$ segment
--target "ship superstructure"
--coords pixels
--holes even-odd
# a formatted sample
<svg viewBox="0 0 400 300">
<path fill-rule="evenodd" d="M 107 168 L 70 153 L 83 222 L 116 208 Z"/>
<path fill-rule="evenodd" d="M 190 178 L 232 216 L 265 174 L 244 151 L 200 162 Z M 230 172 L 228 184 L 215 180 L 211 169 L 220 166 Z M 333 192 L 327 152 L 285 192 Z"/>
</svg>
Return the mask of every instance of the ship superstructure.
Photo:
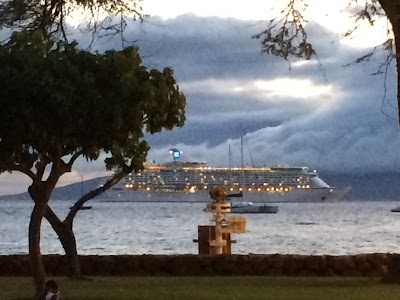
<svg viewBox="0 0 400 300">
<path fill-rule="evenodd" d="M 174 148 L 169 150 L 174 160 L 164 164 L 145 164 L 144 170 L 127 175 L 125 183 L 125 191 L 140 191 L 154 199 L 157 195 L 167 193 L 194 194 L 207 192 L 217 186 L 222 186 L 231 194 L 239 193 L 246 196 L 247 201 L 261 202 L 321 202 L 338 200 L 349 191 L 350 187 L 339 189 L 330 186 L 321 179 L 315 170 L 310 171 L 308 167 L 278 166 L 251 167 L 242 165 L 241 167 L 210 167 L 204 162 L 185 162 L 178 160 L 182 152 Z M 123 197 L 122 193 L 118 193 L 118 198 Z M 125 198 L 130 199 L 130 195 L 124 195 Z M 176 195 L 174 201 L 180 198 Z"/>
<path fill-rule="evenodd" d="M 283 166 L 267 167 L 245 167 L 241 168 L 235 167 L 230 168 L 226 167 L 208 167 L 205 162 L 185 162 L 175 161 L 161 165 L 146 165 L 144 170 L 134 174 L 130 174 L 126 178 L 125 188 L 133 190 L 142 190 L 160 192 L 177 192 L 181 191 L 188 192 L 197 192 L 203 190 L 209 190 L 216 186 L 224 186 L 228 191 L 235 192 L 245 191 L 248 192 L 289 192 L 295 189 L 330 188 L 329 185 L 320 179 L 315 171 L 311 171 L 306 167 L 287 167 Z"/>
</svg>

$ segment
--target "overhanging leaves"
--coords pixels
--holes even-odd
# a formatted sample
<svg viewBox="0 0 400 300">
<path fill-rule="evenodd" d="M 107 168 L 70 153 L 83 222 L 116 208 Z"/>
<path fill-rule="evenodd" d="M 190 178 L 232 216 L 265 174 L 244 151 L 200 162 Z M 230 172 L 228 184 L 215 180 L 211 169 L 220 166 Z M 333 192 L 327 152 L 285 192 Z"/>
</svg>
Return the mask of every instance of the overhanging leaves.
<svg viewBox="0 0 400 300">
<path fill-rule="evenodd" d="M 77 154 L 82 155 L 90 160 L 96 160 L 102 150 L 115 155 L 112 161 L 107 161 L 107 167 L 123 167 L 127 162 L 136 169 L 142 166 L 148 150 L 147 144 L 143 144 L 143 130 L 154 132 L 184 125 L 186 100 L 175 81 L 171 69 L 166 69 L 161 72 L 157 70 L 148 70 L 142 64 L 137 47 L 129 47 L 121 51 L 108 51 L 104 54 L 92 53 L 78 49 L 76 43 L 52 42 L 41 39 L 39 34 L 23 34 L 15 34 L 8 44 L 0 47 L 0 99 L 3 115 L 0 119 L 0 171 L 13 171 L 17 165 L 23 165 L 30 169 L 37 161 L 53 162 L 63 157 L 67 159 Z"/>
</svg>

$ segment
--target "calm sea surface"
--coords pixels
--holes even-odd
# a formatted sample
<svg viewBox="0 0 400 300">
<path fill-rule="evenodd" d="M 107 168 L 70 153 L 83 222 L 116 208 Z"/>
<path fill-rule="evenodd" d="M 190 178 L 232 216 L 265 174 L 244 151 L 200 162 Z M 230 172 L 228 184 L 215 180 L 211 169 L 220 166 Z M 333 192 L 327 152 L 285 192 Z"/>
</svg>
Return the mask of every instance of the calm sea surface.
<svg viewBox="0 0 400 300">
<path fill-rule="evenodd" d="M 247 215 L 247 232 L 243 234 L 233 234 L 231 239 L 236 239 L 237 243 L 232 245 L 232 252 L 239 254 L 256 253 L 260 254 L 275 253 L 302 254 L 328 254 L 335 255 L 380 252 L 400 253 L 400 213 L 393 213 L 389 210 L 400 204 L 393 202 L 340 202 L 336 203 L 305 204 L 297 203 L 278 204 L 280 211 L 276 214 L 259 214 Z M 197 225 L 207 225 L 211 216 L 202 211 L 206 203 L 128 202 L 110 202 L 94 200 L 90 204 L 92 209 L 79 212 L 75 220 L 74 227 L 77 239 L 79 254 L 197 254 L 197 244 L 192 241 L 197 238 Z M 30 215 L 33 206 L 32 201 L 1 201 L 0 206 L 0 255 L 28 253 L 28 227 Z M 60 243 L 47 221 L 43 221 L 41 253 L 63 253 Z M 73 202 L 63 201 L 52 201 L 51 205 L 58 215 L 64 217 Z"/>
</svg>

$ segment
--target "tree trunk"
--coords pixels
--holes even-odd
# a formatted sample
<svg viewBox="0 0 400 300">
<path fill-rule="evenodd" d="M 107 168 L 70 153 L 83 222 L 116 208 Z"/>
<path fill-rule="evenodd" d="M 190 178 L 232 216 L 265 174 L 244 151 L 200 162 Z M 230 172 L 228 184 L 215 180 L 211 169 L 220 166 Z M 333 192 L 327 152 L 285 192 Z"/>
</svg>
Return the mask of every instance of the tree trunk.
<svg viewBox="0 0 400 300">
<path fill-rule="evenodd" d="M 397 80 L 397 92 L 398 114 L 399 123 L 400 121 L 400 78 L 399 73 L 400 75 L 400 0 L 379 0 L 379 1 L 389 20 L 392 26 L 393 30 L 396 50 L 396 54 L 397 72 L 398 75 Z"/>
<path fill-rule="evenodd" d="M 36 178 L 34 178 L 32 185 L 27 189 L 30 195 L 35 204 L 31 216 L 29 227 L 29 257 L 34 280 L 35 288 L 34 300 L 42 300 L 46 279 L 46 275 L 41 254 L 40 246 L 41 230 L 41 226 L 51 194 L 58 180 L 63 173 L 60 169 L 59 163 L 54 163 L 51 171 L 46 181 L 42 181 L 45 165 L 41 166 L 38 162 L 36 165 L 37 170 Z"/>
<path fill-rule="evenodd" d="M 46 277 L 40 249 L 40 241 L 41 223 L 46 209 L 47 203 L 36 202 L 32 212 L 29 227 L 29 253 L 30 261 L 34 279 L 35 288 L 35 292 L 34 299 L 37 300 L 41 299 L 44 288 Z"/>
<path fill-rule="evenodd" d="M 45 218 L 49 222 L 59 238 L 63 248 L 65 252 L 68 263 L 68 276 L 71 278 L 77 278 L 81 277 L 79 257 L 77 252 L 76 241 L 74 233 L 72 227 L 72 222 L 68 222 L 66 219 L 63 223 L 60 220 L 51 209 L 50 207 L 47 207 L 45 214 Z"/>
<path fill-rule="evenodd" d="M 68 272 L 68 276 L 71 278 L 79 278 L 81 277 L 79 257 L 77 251 L 76 241 L 74 233 L 72 229 L 72 225 L 67 223 L 63 222 L 59 230 L 57 228 L 56 232 L 60 239 L 60 241 L 65 251 L 69 267 Z"/>
<path fill-rule="evenodd" d="M 49 222 L 56 233 L 62 245 L 66 255 L 68 263 L 68 276 L 72 278 L 80 278 L 82 274 L 81 274 L 79 257 L 77 251 L 76 239 L 73 230 L 73 222 L 77 213 L 86 202 L 101 194 L 120 181 L 123 177 L 127 175 L 127 172 L 121 171 L 115 175 L 102 186 L 83 195 L 74 205 L 63 222 L 62 222 L 48 205 L 44 215 L 48 222 Z"/>
<path fill-rule="evenodd" d="M 396 52 L 397 75 L 397 90 L 398 116 L 399 122 L 400 120 L 400 75 L 399 77 L 400 71 L 400 8 L 399 6 L 395 19 L 397 21 L 391 21 L 393 28 L 395 42 Z"/>
<path fill-rule="evenodd" d="M 397 92 L 398 114 L 398 118 L 400 122 L 400 75 L 399 77 L 400 71 L 400 0 L 381 0 L 379 1 L 389 20 L 392 26 L 393 30 L 396 52 L 397 76 Z M 392 255 L 388 265 L 388 271 L 386 275 L 383 279 L 385 282 L 389 282 L 400 283 L 400 255 Z"/>
<path fill-rule="evenodd" d="M 399 73 L 400 75 L 400 28 L 400 24 L 396 24 L 396 29 L 393 29 L 395 38 L 396 55 L 397 73 L 397 89 L 398 117 L 400 123 L 400 79 Z"/>
</svg>

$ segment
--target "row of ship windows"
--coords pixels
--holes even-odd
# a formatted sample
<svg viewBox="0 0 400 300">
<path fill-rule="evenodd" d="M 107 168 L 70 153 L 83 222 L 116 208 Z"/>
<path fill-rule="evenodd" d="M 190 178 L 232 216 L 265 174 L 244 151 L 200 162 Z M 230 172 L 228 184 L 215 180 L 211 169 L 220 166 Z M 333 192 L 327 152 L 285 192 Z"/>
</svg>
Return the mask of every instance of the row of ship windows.
<svg viewBox="0 0 400 300">
<path fill-rule="evenodd" d="M 214 180 L 211 182 L 200 180 L 191 180 L 193 181 L 186 180 L 184 181 L 177 178 L 174 180 L 146 180 L 128 181 L 127 184 L 133 183 L 140 184 L 198 184 L 202 185 L 207 184 L 212 184 L 233 185 L 238 186 L 242 184 L 241 182 L 237 181 L 231 182 L 233 181 L 221 180 Z M 250 185 L 262 185 L 266 186 L 271 185 L 306 185 L 310 183 L 308 181 L 294 182 L 269 180 L 268 182 L 264 182 L 260 181 L 256 182 L 252 181 L 244 180 L 243 184 Z"/>
<path fill-rule="evenodd" d="M 193 184 L 201 184 L 199 185 L 211 184 L 210 182 L 199 181 L 187 182 L 182 182 L 178 183 L 175 181 L 170 181 L 166 180 L 154 182 L 150 181 L 145 181 L 142 180 L 138 181 L 131 181 L 126 183 L 129 184 L 148 184 L 152 185 L 159 184 L 184 184 L 188 185 Z M 252 186 L 259 185 L 267 186 L 270 185 L 280 185 L 278 186 L 287 185 L 296 185 L 296 184 L 286 182 L 271 182 L 271 181 L 267 183 L 265 182 L 244 182 L 243 184 L 248 185 L 254 185 Z M 243 183 L 235 182 L 222 181 L 220 182 L 212 182 L 212 184 L 230 185 L 238 186 L 243 185 L 241 184 Z M 297 185 L 299 186 L 305 185 L 309 185 L 309 183 L 307 182 L 298 182 Z"/>
<path fill-rule="evenodd" d="M 254 190 L 261 191 L 263 190 L 268 191 L 289 191 L 290 189 L 290 187 L 268 187 L 263 189 L 259 187 L 258 188 L 254 188 L 255 189 Z M 306 184 L 308 185 L 297 185 L 296 187 L 299 189 L 309 189 L 310 187 L 310 185 Z M 252 191 L 253 189 L 253 188 L 249 187 L 244 189 L 241 187 L 237 189 L 240 191 L 246 190 L 248 191 Z M 132 188 L 135 186 L 132 184 L 126 184 L 125 187 L 128 188 Z M 146 185 L 146 183 L 142 183 L 138 185 L 139 188 L 145 187 Z M 204 184 L 203 189 L 208 189 L 208 186 Z M 236 190 L 232 187 L 228 189 L 231 191 L 232 191 Z M 151 190 L 151 187 L 147 187 L 147 190 Z"/>
<path fill-rule="evenodd" d="M 216 176 L 212 175 L 211 176 L 203 175 L 202 173 L 182 174 L 177 175 L 175 174 L 166 174 L 162 175 L 162 176 L 156 173 L 146 173 L 142 175 L 141 173 L 138 173 L 137 176 L 129 176 L 129 180 L 131 180 L 136 177 L 143 178 L 189 178 L 193 179 L 198 178 L 216 178 Z M 291 177 L 282 175 L 275 175 L 275 176 L 255 174 L 244 174 L 243 178 L 268 179 L 277 178 L 283 179 L 281 178 L 299 180 L 303 179 L 303 176 L 298 177 L 296 176 Z M 224 174 L 225 176 L 218 178 L 242 178 L 242 176 L 242 174 Z M 311 176 L 305 176 L 305 178 L 309 178 Z"/>
<path fill-rule="evenodd" d="M 306 182 L 310 181 L 308 177 L 302 178 L 303 177 L 297 178 L 274 177 L 264 177 L 266 178 L 258 177 L 243 177 L 245 181 L 275 181 L 298 182 Z M 199 177 L 188 177 L 166 176 L 161 179 L 165 181 L 175 181 L 196 182 L 204 182 L 207 178 L 205 175 L 203 178 Z M 160 176 L 153 177 L 151 176 L 144 177 L 136 178 L 129 177 L 127 181 L 138 181 L 142 180 L 149 181 L 154 181 L 161 180 Z M 242 177 L 236 176 L 234 177 L 225 178 L 221 177 L 219 178 L 211 177 L 211 181 L 237 181 L 242 180 Z"/>
</svg>

